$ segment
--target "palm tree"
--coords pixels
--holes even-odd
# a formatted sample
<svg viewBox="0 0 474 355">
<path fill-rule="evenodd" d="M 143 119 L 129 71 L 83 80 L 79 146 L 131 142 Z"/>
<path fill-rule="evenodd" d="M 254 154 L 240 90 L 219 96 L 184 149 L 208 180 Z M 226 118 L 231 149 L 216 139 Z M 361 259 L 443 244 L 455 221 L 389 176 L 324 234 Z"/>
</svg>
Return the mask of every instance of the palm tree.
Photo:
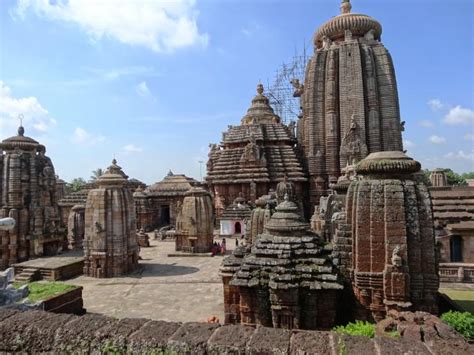
<svg viewBox="0 0 474 355">
<path fill-rule="evenodd" d="M 104 170 L 102 168 L 98 168 L 98 169 L 92 171 L 92 174 L 90 178 L 90 181 L 93 182 L 97 180 L 99 178 L 104 174 Z"/>
</svg>

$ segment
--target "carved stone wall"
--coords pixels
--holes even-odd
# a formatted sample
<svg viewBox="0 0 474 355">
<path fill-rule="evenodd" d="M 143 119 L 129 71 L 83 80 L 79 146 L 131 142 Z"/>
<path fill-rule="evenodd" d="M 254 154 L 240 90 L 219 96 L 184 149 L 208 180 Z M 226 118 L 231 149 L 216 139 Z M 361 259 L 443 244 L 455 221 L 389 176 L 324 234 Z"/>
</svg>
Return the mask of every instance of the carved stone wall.
<svg viewBox="0 0 474 355">
<path fill-rule="evenodd" d="M 85 231 L 85 205 L 79 204 L 73 207 L 70 212 L 68 219 L 68 223 L 67 227 L 68 231 L 67 237 L 68 241 L 68 249 L 82 249 Z"/>
<path fill-rule="evenodd" d="M 86 204 L 85 215 L 85 228 L 84 251 L 85 256 L 84 271 L 85 275 L 98 278 L 109 277 L 115 277 L 135 270 L 138 265 L 138 248 L 136 234 L 136 222 L 135 209 L 132 194 L 128 186 L 126 176 L 114 159 L 111 166 L 107 170 L 98 180 L 98 187 L 89 192 Z"/>
</svg>

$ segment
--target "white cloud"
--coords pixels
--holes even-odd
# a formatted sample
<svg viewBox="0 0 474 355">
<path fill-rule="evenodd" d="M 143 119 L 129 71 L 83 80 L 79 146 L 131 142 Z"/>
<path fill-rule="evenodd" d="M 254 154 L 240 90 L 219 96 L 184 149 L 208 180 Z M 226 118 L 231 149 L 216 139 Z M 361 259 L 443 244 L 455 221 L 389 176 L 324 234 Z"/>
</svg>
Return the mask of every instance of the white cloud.
<svg viewBox="0 0 474 355">
<path fill-rule="evenodd" d="M 430 120 L 422 120 L 418 121 L 418 123 L 421 127 L 430 128 L 434 127 L 434 123 Z"/>
<path fill-rule="evenodd" d="M 428 101 L 428 106 L 430 107 L 432 111 L 438 111 L 444 107 L 444 104 L 438 99 L 432 99 Z"/>
<path fill-rule="evenodd" d="M 71 138 L 71 142 L 77 144 L 95 145 L 96 144 L 105 141 L 105 137 L 101 135 L 93 134 L 80 127 L 76 127 L 73 134 Z"/>
<path fill-rule="evenodd" d="M 409 149 L 409 148 L 413 148 L 417 145 L 416 144 L 409 140 L 403 140 L 403 144 L 404 148 Z"/>
<path fill-rule="evenodd" d="M 468 161 L 474 162 L 474 150 L 470 151 L 472 152 L 467 152 L 467 153 L 462 150 L 457 151 L 459 152 L 450 152 L 444 155 L 444 158 L 449 159 L 467 160 Z"/>
<path fill-rule="evenodd" d="M 40 103 L 36 97 L 29 97 L 17 98 L 13 97 L 11 89 L 2 81 L 0 81 L 0 132 L 11 132 L 11 136 L 15 133 L 15 129 L 19 126 L 19 115 L 23 115 L 23 124 L 27 131 L 31 128 L 38 133 L 45 133 L 52 127 L 56 125 L 56 120 L 50 117 L 49 113 Z"/>
<path fill-rule="evenodd" d="M 429 137 L 429 141 L 434 144 L 442 144 L 446 142 L 446 139 L 443 137 L 435 135 L 433 135 Z"/>
<path fill-rule="evenodd" d="M 75 23 L 94 40 L 99 40 L 103 38 L 111 38 L 125 44 L 143 46 L 157 52 L 171 52 L 177 49 L 194 45 L 207 46 L 209 39 L 208 34 L 200 32 L 197 23 L 198 14 L 195 4 L 196 0 L 150 1 L 124 0 L 70 0 L 66 1 L 26 0 L 18 0 L 17 6 L 10 13 L 15 18 L 24 19 L 26 14 L 31 11 L 38 16 L 54 21 L 59 21 Z"/>
<path fill-rule="evenodd" d="M 143 148 L 135 146 L 134 144 L 128 144 L 123 147 L 123 150 L 128 153 L 135 153 L 142 152 L 143 150 Z"/>
<path fill-rule="evenodd" d="M 457 107 L 451 108 L 443 120 L 446 123 L 452 125 L 474 125 L 474 111 L 470 109 L 461 107 L 459 104 Z"/>
<path fill-rule="evenodd" d="M 252 31 L 247 28 L 242 28 L 241 31 L 242 34 L 248 37 L 250 37 L 252 35 Z"/>
<path fill-rule="evenodd" d="M 142 97 L 152 97 L 152 94 L 148 87 L 147 83 L 144 81 L 135 86 L 135 90 L 138 95 Z"/>
<path fill-rule="evenodd" d="M 464 136 L 464 140 L 470 141 L 474 142 L 474 135 L 473 133 L 469 133 L 465 135 Z"/>
</svg>

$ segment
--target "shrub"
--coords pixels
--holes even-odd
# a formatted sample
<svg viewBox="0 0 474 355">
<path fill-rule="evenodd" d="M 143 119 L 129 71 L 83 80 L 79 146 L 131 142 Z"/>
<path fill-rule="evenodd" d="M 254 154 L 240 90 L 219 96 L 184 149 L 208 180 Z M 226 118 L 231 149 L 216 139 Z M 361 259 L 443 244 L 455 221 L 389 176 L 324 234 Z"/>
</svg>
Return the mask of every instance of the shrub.
<svg viewBox="0 0 474 355">
<path fill-rule="evenodd" d="M 372 339 L 375 335 L 375 324 L 364 321 L 357 320 L 355 323 L 349 323 L 344 326 L 337 326 L 333 328 L 334 331 L 341 334 L 364 336 Z"/>
<path fill-rule="evenodd" d="M 468 312 L 462 312 L 450 311 L 443 314 L 441 317 L 442 320 L 453 328 L 467 339 L 472 340 L 474 339 L 474 315 Z"/>
</svg>

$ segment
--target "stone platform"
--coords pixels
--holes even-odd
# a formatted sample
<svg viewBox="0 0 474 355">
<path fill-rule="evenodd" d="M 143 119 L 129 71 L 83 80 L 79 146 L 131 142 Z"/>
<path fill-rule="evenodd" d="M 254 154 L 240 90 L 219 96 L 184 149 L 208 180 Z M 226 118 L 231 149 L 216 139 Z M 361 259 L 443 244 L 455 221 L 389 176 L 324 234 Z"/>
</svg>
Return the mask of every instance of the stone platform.
<svg viewBox="0 0 474 355">
<path fill-rule="evenodd" d="M 42 279 L 50 281 L 64 280 L 83 274 L 84 259 L 82 251 L 71 251 L 60 255 L 29 260 L 21 263 L 14 264 L 13 266 L 15 277 L 27 269 L 34 269 L 39 270 Z"/>
</svg>

